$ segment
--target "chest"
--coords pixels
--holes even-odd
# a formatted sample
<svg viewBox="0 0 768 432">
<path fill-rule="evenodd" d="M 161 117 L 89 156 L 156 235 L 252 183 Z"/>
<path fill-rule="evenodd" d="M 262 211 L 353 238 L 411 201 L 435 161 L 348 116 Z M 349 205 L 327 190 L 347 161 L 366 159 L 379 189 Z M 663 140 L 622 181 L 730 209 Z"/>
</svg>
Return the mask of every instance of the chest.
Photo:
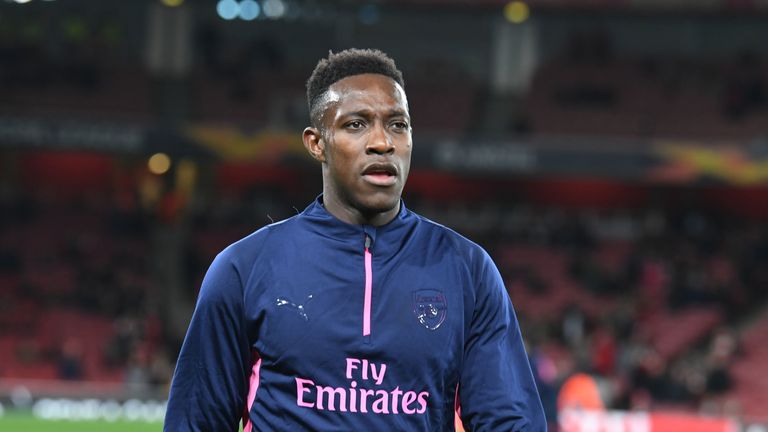
<svg viewBox="0 0 768 432">
<path fill-rule="evenodd" d="M 246 292 L 246 314 L 254 348 L 268 362 L 298 375 L 323 364 L 340 371 L 346 367 L 349 359 L 373 359 L 404 371 L 452 370 L 458 368 L 463 351 L 465 324 L 471 313 L 464 294 L 472 281 L 462 265 L 445 254 L 429 255 L 404 252 L 384 257 L 372 252 L 368 268 L 363 250 L 335 260 L 317 259 L 302 253 L 276 256 L 250 280 Z"/>
</svg>

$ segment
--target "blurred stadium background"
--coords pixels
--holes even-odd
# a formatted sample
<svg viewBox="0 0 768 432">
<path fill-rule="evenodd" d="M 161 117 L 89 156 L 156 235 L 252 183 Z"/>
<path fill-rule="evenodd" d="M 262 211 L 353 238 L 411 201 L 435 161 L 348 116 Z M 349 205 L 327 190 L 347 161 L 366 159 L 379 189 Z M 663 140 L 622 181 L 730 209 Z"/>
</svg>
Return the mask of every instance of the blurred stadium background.
<svg viewBox="0 0 768 432">
<path fill-rule="evenodd" d="M 436 0 L 321 1 L 317 0 L 91 0 L 0 0 L 0 430 L 88 430 L 85 421 L 94 429 L 158 430 L 173 366 L 204 270 L 218 250 L 249 232 L 304 208 L 320 190 L 319 168 L 304 155 L 299 133 L 307 122 L 303 85 L 315 62 L 331 49 L 374 46 L 392 54 L 405 74 L 414 127 L 414 162 L 405 198 L 409 206 L 483 244 L 497 261 L 518 312 L 552 430 L 568 431 L 766 431 L 768 423 L 768 224 L 768 0 L 529 0 L 525 2 Z"/>
</svg>

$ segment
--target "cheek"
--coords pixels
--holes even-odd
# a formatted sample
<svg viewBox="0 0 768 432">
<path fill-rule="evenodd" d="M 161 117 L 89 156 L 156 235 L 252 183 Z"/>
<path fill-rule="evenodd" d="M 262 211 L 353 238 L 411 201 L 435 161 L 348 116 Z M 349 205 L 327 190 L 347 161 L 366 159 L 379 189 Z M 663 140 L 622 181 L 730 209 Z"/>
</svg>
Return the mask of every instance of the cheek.
<svg viewBox="0 0 768 432">
<path fill-rule="evenodd" d="M 350 170 L 360 156 L 360 152 L 356 149 L 358 148 L 354 142 L 344 142 L 342 143 L 337 143 L 334 149 L 334 154 L 338 166 Z"/>
<path fill-rule="evenodd" d="M 354 161 L 355 155 L 341 148 L 334 148 L 328 152 L 327 158 L 330 169 L 335 172 L 335 177 L 340 178 L 352 178 L 354 175 Z"/>
<path fill-rule="evenodd" d="M 403 154 L 403 159 L 407 161 L 410 161 L 411 156 L 412 152 L 412 142 L 409 141 L 403 145 L 402 156 Z"/>
<path fill-rule="evenodd" d="M 413 143 L 412 138 L 410 134 L 409 133 L 407 137 L 403 137 L 400 141 L 402 147 L 405 151 L 410 152 L 412 149 Z"/>
</svg>

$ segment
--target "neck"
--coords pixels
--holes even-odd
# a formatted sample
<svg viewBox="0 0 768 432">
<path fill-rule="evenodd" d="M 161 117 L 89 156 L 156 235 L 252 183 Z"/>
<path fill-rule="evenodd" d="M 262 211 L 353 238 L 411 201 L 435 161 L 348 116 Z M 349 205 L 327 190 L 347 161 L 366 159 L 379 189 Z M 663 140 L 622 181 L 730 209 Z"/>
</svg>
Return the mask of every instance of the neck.
<svg viewBox="0 0 768 432">
<path fill-rule="evenodd" d="M 388 210 L 382 211 L 360 209 L 343 202 L 333 195 L 324 193 L 323 196 L 323 204 L 328 212 L 341 221 L 354 225 L 369 225 L 378 227 L 386 224 L 393 220 L 398 214 L 400 210 L 400 202 L 393 208 Z"/>
</svg>

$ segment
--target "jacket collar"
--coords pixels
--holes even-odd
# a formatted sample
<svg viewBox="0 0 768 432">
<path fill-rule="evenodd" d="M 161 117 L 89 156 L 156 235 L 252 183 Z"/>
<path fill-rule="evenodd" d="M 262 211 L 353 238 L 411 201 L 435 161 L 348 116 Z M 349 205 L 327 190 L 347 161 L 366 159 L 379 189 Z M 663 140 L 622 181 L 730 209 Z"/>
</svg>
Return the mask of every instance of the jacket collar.
<svg viewBox="0 0 768 432">
<path fill-rule="evenodd" d="M 371 238 L 372 243 L 371 250 L 375 253 L 385 253 L 391 249 L 396 248 L 407 239 L 408 233 L 418 220 L 414 213 L 407 209 L 401 198 L 400 209 L 396 217 L 391 221 L 381 226 L 349 224 L 337 218 L 328 211 L 323 204 L 322 195 L 319 195 L 300 215 L 310 226 L 312 230 L 323 236 L 344 242 L 353 242 L 360 245 L 362 251 L 366 235 Z"/>
</svg>

